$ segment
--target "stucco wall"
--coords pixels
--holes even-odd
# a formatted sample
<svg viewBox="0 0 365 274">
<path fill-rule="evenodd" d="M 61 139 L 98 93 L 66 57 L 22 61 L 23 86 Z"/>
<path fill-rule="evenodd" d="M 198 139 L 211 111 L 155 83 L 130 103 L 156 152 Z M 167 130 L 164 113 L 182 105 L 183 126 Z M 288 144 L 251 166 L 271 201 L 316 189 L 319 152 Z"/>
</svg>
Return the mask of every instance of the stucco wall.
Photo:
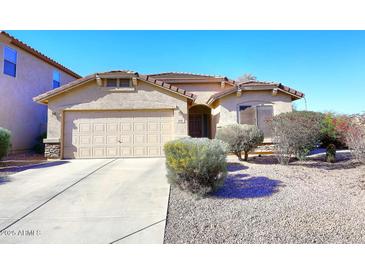
<svg viewBox="0 0 365 274">
<path fill-rule="evenodd" d="M 33 102 L 32 98 L 40 94 L 52 89 L 53 71 L 57 69 L 45 62 L 22 50 L 8 43 L 8 39 L 0 34 L 0 126 L 9 129 L 12 133 L 12 150 L 15 151 L 30 149 L 32 148 L 37 137 L 46 129 L 47 117 L 47 107 L 43 105 Z M 3 74 L 4 59 L 4 46 L 7 46 L 17 51 L 17 57 L 16 78 Z M 59 70 L 61 77 L 61 85 L 69 82 L 75 79 L 75 78 Z"/>
<path fill-rule="evenodd" d="M 49 99 L 48 108 L 48 139 L 61 139 L 62 117 L 62 110 L 109 110 L 152 109 L 174 109 L 174 133 L 176 138 L 187 136 L 187 99 L 179 95 L 176 95 L 166 90 L 139 80 L 137 87 L 132 91 L 122 91 L 111 88 L 101 87 L 97 86 L 96 81 L 75 88 L 69 91 Z"/>
<path fill-rule="evenodd" d="M 292 101 L 290 96 L 284 93 L 279 93 L 273 96 L 272 91 L 256 91 L 242 91 L 242 94 L 239 98 L 235 93 L 226 96 L 220 99 L 214 106 L 212 110 L 212 124 L 217 127 L 238 122 L 237 109 L 238 105 L 245 104 L 251 105 L 253 106 L 263 104 L 272 104 L 273 106 L 274 116 L 284 112 L 292 112 Z"/>
</svg>

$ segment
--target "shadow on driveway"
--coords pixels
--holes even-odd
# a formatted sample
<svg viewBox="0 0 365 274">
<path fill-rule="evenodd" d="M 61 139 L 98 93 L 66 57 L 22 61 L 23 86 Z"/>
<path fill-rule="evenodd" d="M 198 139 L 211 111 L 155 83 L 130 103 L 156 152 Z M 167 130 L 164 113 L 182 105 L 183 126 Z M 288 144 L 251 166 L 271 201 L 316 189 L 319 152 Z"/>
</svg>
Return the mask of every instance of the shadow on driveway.
<svg viewBox="0 0 365 274">
<path fill-rule="evenodd" d="M 68 161 L 51 161 L 53 162 L 49 162 L 38 164 L 28 165 L 24 166 L 14 167 L 4 168 L 0 169 L 0 174 L 1 176 L 1 172 L 13 172 L 15 173 L 20 172 L 25 170 L 34 169 L 39 169 L 44 168 L 61 165 L 68 163 L 70 162 Z"/>
<path fill-rule="evenodd" d="M 232 174 L 227 177 L 224 185 L 211 196 L 222 199 L 236 199 L 257 198 L 269 196 L 279 191 L 279 188 L 284 186 L 282 182 L 278 180 L 273 180 L 263 176 L 257 177 L 251 177 L 247 174 Z"/>
<path fill-rule="evenodd" d="M 0 174 L 0 186 L 7 183 L 11 181 L 10 177 L 8 176 L 1 176 L 1 172 Z"/>
</svg>

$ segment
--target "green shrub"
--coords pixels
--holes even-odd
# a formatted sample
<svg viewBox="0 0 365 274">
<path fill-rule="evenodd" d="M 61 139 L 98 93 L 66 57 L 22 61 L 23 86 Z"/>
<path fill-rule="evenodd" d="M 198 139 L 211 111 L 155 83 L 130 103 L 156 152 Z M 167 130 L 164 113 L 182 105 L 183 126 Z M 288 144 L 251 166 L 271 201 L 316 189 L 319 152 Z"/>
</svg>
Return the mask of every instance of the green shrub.
<svg viewBox="0 0 365 274">
<path fill-rule="evenodd" d="M 185 138 L 177 140 L 171 141 L 164 145 L 164 149 L 166 157 L 167 176 L 170 184 L 175 184 L 183 190 L 188 191 L 199 196 L 202 196 L 217 189 L 223 184 L 227 174 L 227 168 L 226 157 L 227 149 L 225 144 L 217 140 L 212 140 L 205 138 Z"/>
<path fill-rule="evenodd" d="M 43 139 L 46 139 L 47 135 L 46 131 L 45 133 L 44 133 L 37 137 L 36 141 L 37 141 L 36 145 L 33 148 L 34 151 L 39 154 L 44 154 L 45 148 L 45 144 L 43 143 Z"/>
<path fill-rule="evenodd" d="M 0 127 L 0 160 L 5 156 L 7 155 L 11 147 L 11 132 L 8 130 Z"/>
<path fill-rule="evenodd" d="M 327 146 L 326 153 L 326 162 L 333 163 L 336 161 L 336 146 L 333 144 L 331 144 Z"/>
<path fill-rule="evenodd" d="M 276 147 L 276 156 L 281 164 L 288 164 L 293 155 L 297 157 L 298 159 L 303 160 L 306 156 L 316 145 L 320 143 L 323 117 L 323 114 L 315 112 L 305 111 L 297 111 L 293 112 L 283 113 L 273 117 L 272 124 L 273 132 L 274 136 L 273 141 Z"/>
<path fill-rule="evenodd" d="M 244 153 L 244 160 L 247 161 L 248 159 L 248 153 L 262 143 L 264 139 L 264 133 L 255 126 L 250 125 L 232 124 L 233 125 L 228 125 L 218 129 L 216 134 L 216 138 L 226 143 L 227 143 L 229 151 L 233 153 L 237 156 L 240 161 L 242 161 L 242 150 Z"/>
<path fill-rule="evenodd" d="M 326 113 L 323 115 L 323 119 L 321 125 L 321 138 L 320 142 L 322 147 L 326 148 L 331 144 L 335 145 L 337 149 L 338 148 L 342 148 L 346 147 L 346 146 L 342 130 L 342 126 L 346 123 L 347 123 L 347 117 L 344 115 L 339 115 L 332 113 Z"/>
</svg>

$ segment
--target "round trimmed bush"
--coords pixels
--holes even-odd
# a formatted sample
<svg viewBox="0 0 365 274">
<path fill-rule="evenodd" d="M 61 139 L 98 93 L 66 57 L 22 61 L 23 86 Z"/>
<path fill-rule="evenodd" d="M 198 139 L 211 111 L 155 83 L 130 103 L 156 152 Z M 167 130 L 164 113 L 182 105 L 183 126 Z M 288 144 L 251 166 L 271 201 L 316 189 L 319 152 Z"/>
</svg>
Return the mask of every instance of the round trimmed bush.
<svg viewBox="0 0 365 274">
<path fill-rule="evenodd" d="M 5 156 L 7 155 L 10 149 L 11 145 L 11 133 L 9 130 L 0 127 L 0 160 Z"/>
<path fill-rule="evenodd" d="M 264 139 L 264 135 L 262 131 L 255 126 L 251 125 L 241 124 L 231 124 L 233 125 L 228 125 L 218 129 L 217 131 L 216 138 L 228 144 L 229 150 L 237 156 L 240 161 L 244 160 L 247 161 L 248 159 L 248 153 L 262 143 Z M 242 159 L 242 152 L 244 152 L 244 159 Z"/>
<path fill-rule="evenodd" d="M 227 148 L 225 144 L 218 140 L 212 140 L 205 138 L 192 138 L 188 137 L 168 142 L 164 145 L 164 149 L 166 157 L 167 177 L 170 184 L 177 185 L 181 190 L 188 191 L 199 196 L 203 196 L 218 189 L 223 184 L 227 174 L 227 167 L 226 158 Z"/>
</svg>

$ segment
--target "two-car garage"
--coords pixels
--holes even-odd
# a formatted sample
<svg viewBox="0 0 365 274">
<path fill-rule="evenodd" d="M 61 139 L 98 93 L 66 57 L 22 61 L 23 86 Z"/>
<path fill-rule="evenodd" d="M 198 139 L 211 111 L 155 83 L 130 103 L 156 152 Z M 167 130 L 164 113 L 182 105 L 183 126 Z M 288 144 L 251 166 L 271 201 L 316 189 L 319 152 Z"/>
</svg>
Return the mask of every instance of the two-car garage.
<svg viewBox="0 0 365 274">
<path fill-rule="evenodd" d="M 173 110 L 124 110 L 120 111 L 116 110 L 112 111 L 64 111 L 64 131 L 63 158 L 104 158 L 127 157 L 156 157 L 163 156 L 163 144 L 173 138 Z"/>
<path fill-rule="evenodd" d="M 188 107 L 195 99 L 195 95 L 173 86 L 144 75 L 128 71 L 111 71 L 113 72 L 98 73 L 87 76 L 38 96 L 34 100 L 48 106 L 48 118 L 47 137 L 44 141 L 45 145 L 45 157 L 52 159 L 70 159 L 142 157 L 164 157 L 163 146 L 167 141 L 187 136 L 188 132 Z"/>
</svg>

